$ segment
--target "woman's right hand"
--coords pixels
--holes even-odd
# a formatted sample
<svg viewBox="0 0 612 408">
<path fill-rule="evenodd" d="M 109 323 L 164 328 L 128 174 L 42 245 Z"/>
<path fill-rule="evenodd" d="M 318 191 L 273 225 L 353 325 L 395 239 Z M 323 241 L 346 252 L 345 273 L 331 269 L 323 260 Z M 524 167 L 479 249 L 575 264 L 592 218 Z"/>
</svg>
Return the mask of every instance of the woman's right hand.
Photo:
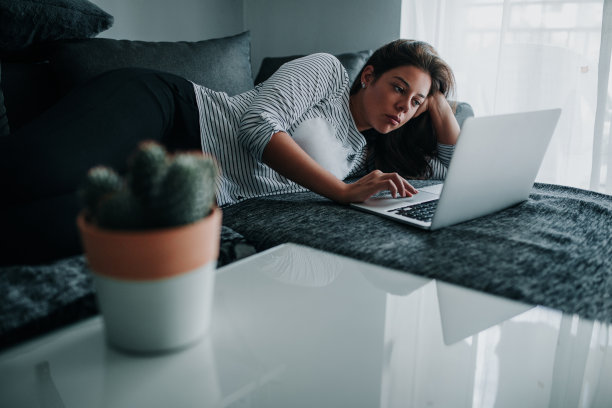
<svg viewBox="0 0 612 408">
<path fill-rule="evenodd" d="M 418 192 L 412 185 L 397 173 L 384 173 L 379 170 L 374 170 L 354 183 L 346 184 L 340 198 L 336 201 L 346 204 L 354 202 L 363 202 L 375 194 L 382 191 L 389 190 L 394 198 L 401 197 L 410 197 Z"/>
</svg>

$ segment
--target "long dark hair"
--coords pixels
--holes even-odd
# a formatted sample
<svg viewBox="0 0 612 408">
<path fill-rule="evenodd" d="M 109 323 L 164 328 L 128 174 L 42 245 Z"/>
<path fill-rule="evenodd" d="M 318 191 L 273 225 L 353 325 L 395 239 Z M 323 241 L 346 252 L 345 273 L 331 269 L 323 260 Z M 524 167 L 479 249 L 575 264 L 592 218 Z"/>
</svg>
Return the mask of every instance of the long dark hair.
<svg viewBox="0 0 612 408">
<path fill-rule="evenodd" d="M 426 178 L 431 177 L 432 171 L 429 160 L 437 154 L 437 139 L 428 113 L 426 112 L 417 117 L 410 120 L 403 126 L 386 134 L 382 134 L 372 129 L 364 132 L 368 145 L 368 153 L 374 157 L 375 167 L 385 172 L 397 172 L 405 178 Z M 428 43 L 421 41 L 401 39 L 387 44 L 375 51 L 365 64 L 352 86 L 349 94 L 353 95 L 359 92 L 361 88 L 361 75 L 366 66 L 371 64 L 375 81 L 384 73 L 400 66 L 414 66 L 422 70 L 430 75 L 432 82 L 429 96 L 440 91 L 446 98 L 454 94 L 455 80 L 451 67 L 441 59 L 435 49 Z"/>
</svg>

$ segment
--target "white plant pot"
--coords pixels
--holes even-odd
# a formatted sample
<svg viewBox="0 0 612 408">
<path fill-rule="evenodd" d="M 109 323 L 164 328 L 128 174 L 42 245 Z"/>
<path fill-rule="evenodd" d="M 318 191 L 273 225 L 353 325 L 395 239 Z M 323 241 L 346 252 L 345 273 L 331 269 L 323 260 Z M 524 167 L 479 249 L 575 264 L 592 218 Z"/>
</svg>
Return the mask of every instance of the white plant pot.
<svg viewBox="0 0 612 408">
<path fill-rule="evenodd" d="M 184 347 L 194 344 L 205 335 L 210 325 L 215 277 L 216 261 L 218 256 L 221 224 L 221 210 L 217 208 L 206 218 L 190 225 L 160 230 L 132 232 L 103 230 L 87 223 L 81 215 L 77 220 L 89 265 L 93 274 L 98 303 L 104 320 L 106 335 L 109 343 L 122 350 L 145 353 L 162 352 Z"/>
</svg>

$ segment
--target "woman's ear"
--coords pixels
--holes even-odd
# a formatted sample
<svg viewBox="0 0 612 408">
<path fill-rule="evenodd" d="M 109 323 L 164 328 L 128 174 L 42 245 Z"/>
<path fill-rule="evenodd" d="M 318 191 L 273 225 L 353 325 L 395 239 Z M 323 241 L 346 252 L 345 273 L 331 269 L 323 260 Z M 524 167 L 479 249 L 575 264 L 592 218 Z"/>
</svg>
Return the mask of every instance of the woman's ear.
<svg viewBox="0 0 612 408">
<path fill-rule="evenodd" d="M 366 87 L 371 83 L 374 78 L 374 69 L 372 65 L 368 65 L 362 70 L 360 81 L 361 79 L 362 88 Z"/>
</svg>

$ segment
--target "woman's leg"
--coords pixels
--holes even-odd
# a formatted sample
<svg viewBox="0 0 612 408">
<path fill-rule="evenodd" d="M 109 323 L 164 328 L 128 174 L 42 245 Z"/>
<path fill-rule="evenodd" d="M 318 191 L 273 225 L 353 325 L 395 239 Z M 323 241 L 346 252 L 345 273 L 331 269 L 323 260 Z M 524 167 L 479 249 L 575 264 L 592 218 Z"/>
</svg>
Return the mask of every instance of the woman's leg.
<svg viewBox="0 0 612 408">
<path fill-rule="evenodd" d="M 185 108 L 180 86 L 191 85 L 188 81 L 173 75 L 140 69 L 124 69 L 104 74 L 68 95 L 34 121 L 21 129 L 1 143 L 2 190 L 11 192 L 9 203 L 18 204 L 73 191 L 78 188 L 89 168 L 99 164 L 108 165 L 121 172 L 125 170 L 126 159 L 142 140 L 157 140 L 176 147 L 172 139 L 182 136 L 175 131 L 175 127 L 195 131 L 199 142 L 197 109 L 192 88 L 193 107 L 192 118 L 182 118 L 195 124 L 175 123 L 176 116 Z M 193 148 L 200 147 L 194 143 Z"/>
<path fill-rule="evenodd" d="M 3 192 L 1 222 L 8 224 L 3 230 L 11 232 L 0 239 L 0 248 L 4 258 L 15 258 L 15 253 L 20 253 L 20 262 L 32 262 L 80 252 L 80 246 L 74 221 L 79 209 L 77 192 L 89 168 L 101 164 L 110 166 L 121 172 L 125 171 L 126 160 L 142 140 L 157 140 L 173 149 L 200 149 L 198 114 L 192 84 L 184 79 L 170 74 L 140 69 L 123 69 L 104 74 L 68 95 L 34 121 L 0 142 L 0 188 Z"/>
</svg>

